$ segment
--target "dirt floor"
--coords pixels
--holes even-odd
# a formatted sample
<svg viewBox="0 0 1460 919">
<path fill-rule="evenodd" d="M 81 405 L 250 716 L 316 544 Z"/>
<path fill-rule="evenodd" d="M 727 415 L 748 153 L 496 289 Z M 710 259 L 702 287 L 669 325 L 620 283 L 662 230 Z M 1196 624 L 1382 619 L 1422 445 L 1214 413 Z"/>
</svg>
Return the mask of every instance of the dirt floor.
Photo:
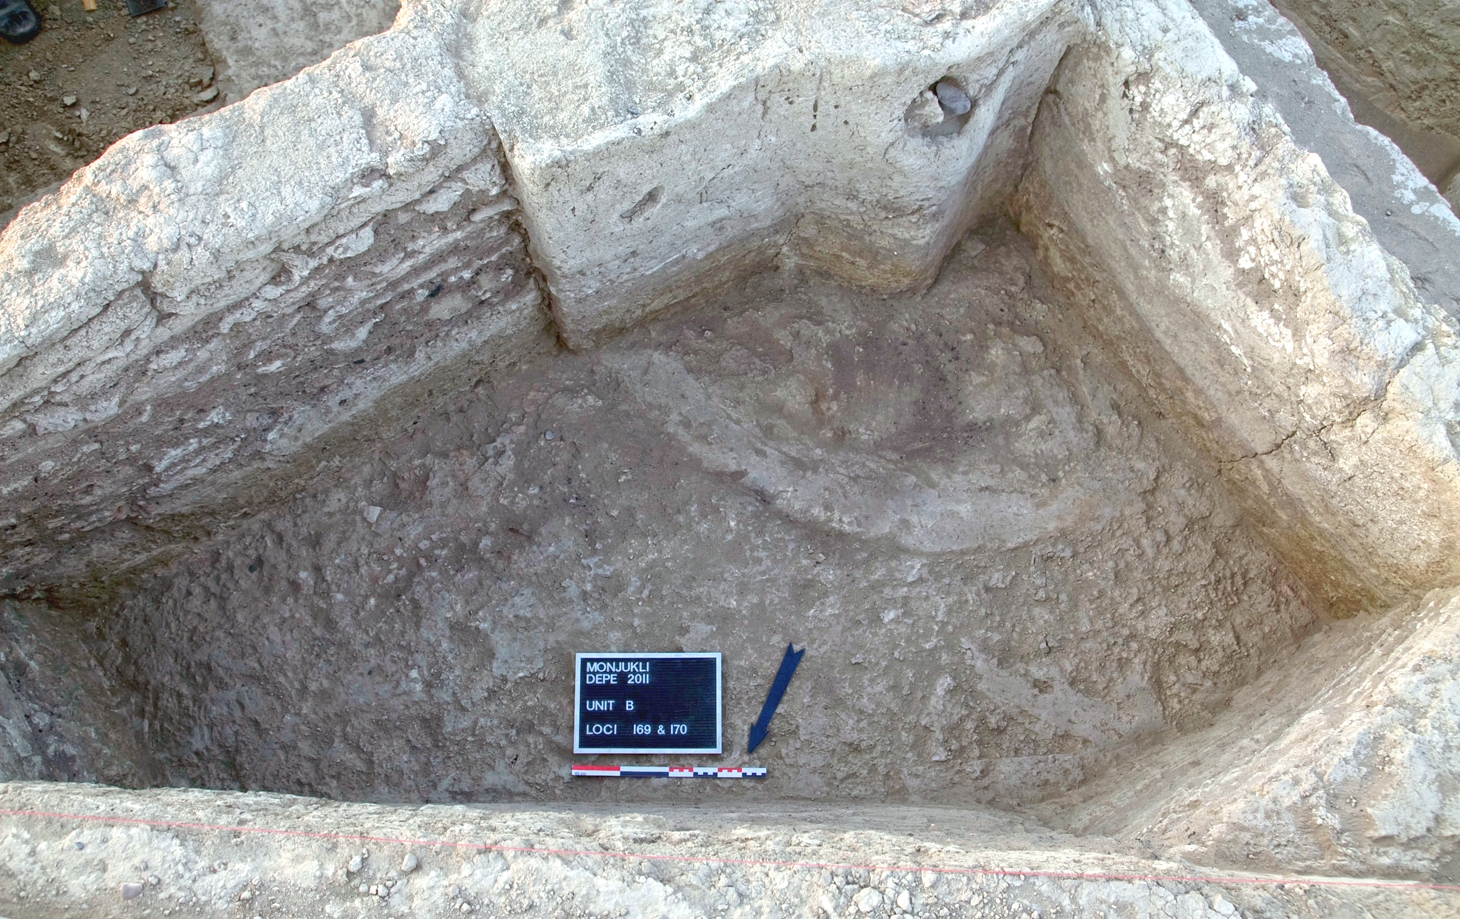
<svg viewBox="0 0 1460 919">
<path fill-rule="evenodd" d="M 133 724 L 170 783 L 294 792 L 373 801 L 633 798 L 639 786 L 571 782 L 571 655 L 578 651 L 721 651 L 726 657 L 726 763 L 768 765 L 768 791 L 782 798 L 1021 803 L 1069 789 L 1136 745 L 1209 723 L 1233 691 L 1291 651 L 1318 619 L 1297 583 L 1248 529 L 1223 491 L 1051 295 L 1023 239 L 999 223 L 964 242 L 927 296 L 884 300 L 783 272 L 716 302 L 659 322 L 588 355 L 555 355 L 472 391 L 438 394 L 395 439 L 363 446 L 280 509 L 266 511 L 145 579 L 133 595 L 94 618 L 95 654 L 133 700 Z M 746 760 L 745 735 L 788 640 L 809 649 L 766 744 Z"/>
<path fill-rule="evenodd" d="M 16 208 L 57 186 L 123 136 L 152 125 L 167 123 L 219 105 L 214 63 L 199 28 L 199 11 L 193 0 L 173 0 L 168 8 L 136 18 L 130 17 L 122 0 L 99 0 L 97 12 L 84 12 L 80 0 L 40 1 L 35 4 L 44 21 L 42 34 L 23 46 L 0 43 L 0 205 L 0 226 L 9 220 Z"/>
</svg>

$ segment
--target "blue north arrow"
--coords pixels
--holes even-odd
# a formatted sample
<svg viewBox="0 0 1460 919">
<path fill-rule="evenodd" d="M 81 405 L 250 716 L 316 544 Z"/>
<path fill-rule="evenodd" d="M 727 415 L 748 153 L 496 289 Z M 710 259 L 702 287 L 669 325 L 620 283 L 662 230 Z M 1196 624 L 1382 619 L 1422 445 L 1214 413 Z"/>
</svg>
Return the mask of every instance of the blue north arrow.
<svg viewBox="0 0 1460 919">
<path fill-rule="evenodd" d="M 765 739 L 771 721 L 805 650 L 795 651 L 792 644 L 788 644 L 786 651 L 759 717 L 749 730 L 748 752 L 752 752 Z"/>
</svg>

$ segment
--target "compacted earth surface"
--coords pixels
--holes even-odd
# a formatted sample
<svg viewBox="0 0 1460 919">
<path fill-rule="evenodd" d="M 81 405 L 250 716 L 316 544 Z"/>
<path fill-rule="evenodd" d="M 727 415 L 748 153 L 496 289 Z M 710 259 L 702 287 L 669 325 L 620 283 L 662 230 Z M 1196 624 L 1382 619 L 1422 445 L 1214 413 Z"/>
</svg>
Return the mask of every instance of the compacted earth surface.
<svg viewBox="0 0 1460 919">
<path fill-rule="evenodd" d="M 79 0 L 34 4 L 43 17 L 43 32 L 20 47 L 0 42 L 0 226 L 19 206 L 60 184 L 121 137 L 156 124 L 170 122 L 218 104 L 214 62 L 200 32 L 198 7 L 192 0 L 173 0 L 167 8 L 133 18 L 121 0 L 99 0 L 96 12 L 85 12 Z"/>
<path fill-rule="evenodd" d="M 590 354 L 553 354 L 469 391 L 442 392 L 403 421 L 401 434 L 335 463 L 293 497 L 145 577 L 123 601 L 90 614 L 93 652 L 131 704 L 131 725 L 167 782 L 389 801 L 636 797 L 641 785 L 571 781 L 572 653 L 591 650 L 718 651 L 725 655 L 726 763 L 770 766 L 769 793 L 802 799 L 1022 804 L 1072 787 L 1131 747 L 1207 724 L 1235 690 L 1290 651 L 1319 620 L 1299 585 L 1251 533 L 1212 476 L 1148 408 L 1046 286 L 1024 239 L 998 222 L 966 240 L 926 296 L 882 300 L 788 271 L 769 274 L 717 301 L 654 323 Z M 744 740 L 787 642 L 809 649 L 766 744 L 746 760 Z"/>
</svg>

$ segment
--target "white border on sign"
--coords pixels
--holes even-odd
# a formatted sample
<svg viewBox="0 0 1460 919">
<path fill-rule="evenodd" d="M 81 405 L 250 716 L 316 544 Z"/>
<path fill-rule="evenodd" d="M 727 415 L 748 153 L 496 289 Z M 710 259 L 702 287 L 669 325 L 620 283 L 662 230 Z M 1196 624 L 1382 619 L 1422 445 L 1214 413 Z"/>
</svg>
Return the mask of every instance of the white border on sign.
<svg viewBox="0 0 1460 919">
<path fill-rule="evenodd" d="M 574 667 L 574 703 L 573 754 L 640 754 L 651 755 L 674 754 L 721 754 L 723 749 L 722 672 L 722 652 L 653 652 L 637 653 L 615 652 L 581 652 L 575 654 Z M 716 745 L 712 748 L 683 748 L 649 749 L 636 747 L 626 748 L 600 748 L 584 749 L 579 746 L 581 705 L 581 684 L 582 662 L 584 658 L 597 659 L 650 658 L 655 659 L 712 658 L 715 662 Z"/>
</svg>

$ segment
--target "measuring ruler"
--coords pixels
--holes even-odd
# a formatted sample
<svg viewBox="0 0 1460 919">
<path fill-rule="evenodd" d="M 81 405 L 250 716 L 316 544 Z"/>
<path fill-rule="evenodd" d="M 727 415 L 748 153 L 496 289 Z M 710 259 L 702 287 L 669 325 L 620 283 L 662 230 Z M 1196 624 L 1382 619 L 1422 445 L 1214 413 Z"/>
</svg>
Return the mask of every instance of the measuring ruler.
<svg viewBox="0 0 1460 919">
<path fill-rule="evenodd" d="M 716 778 L 721 779 L 766 778 L 767 770 L 763 767 L 704 767 L 670 766 L 604 765 L 585 765 L 572 765 L 572 776 L 609 778 L 615 777 L 660 778 Z"/>
</svg>

